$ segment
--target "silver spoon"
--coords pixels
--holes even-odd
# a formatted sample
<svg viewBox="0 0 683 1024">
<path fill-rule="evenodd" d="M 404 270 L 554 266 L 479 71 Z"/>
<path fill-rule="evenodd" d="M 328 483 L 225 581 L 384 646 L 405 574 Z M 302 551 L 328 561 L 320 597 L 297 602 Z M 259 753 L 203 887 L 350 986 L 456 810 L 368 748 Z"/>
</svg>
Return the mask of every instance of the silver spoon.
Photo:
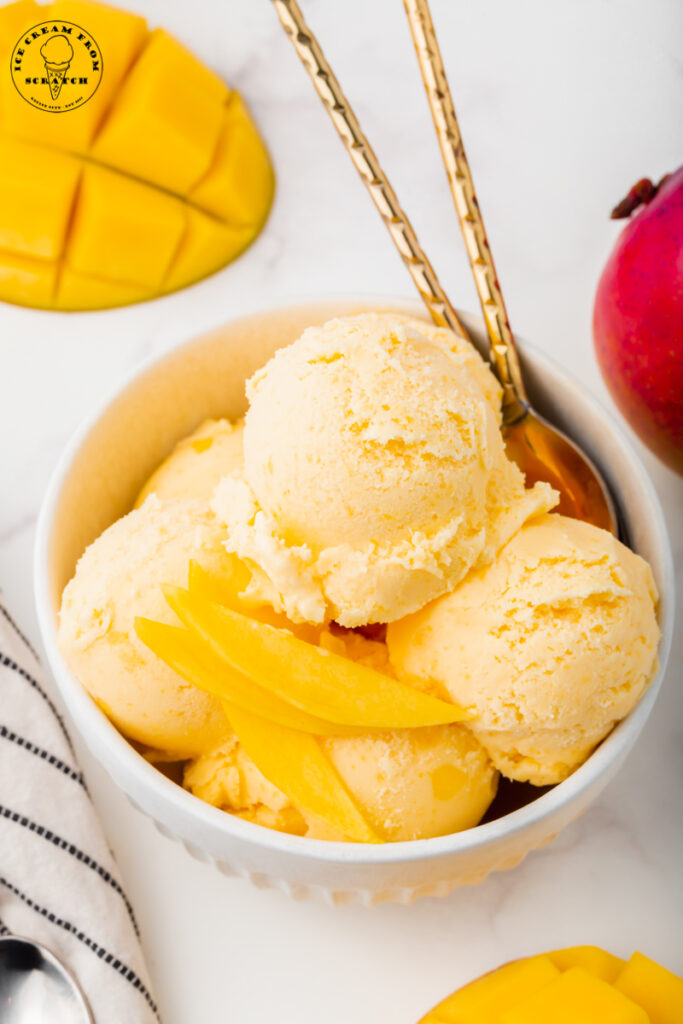
<svg viewBox="0 0 683 1024">
<path fill-rule="evenodd" d="M 54 955 L 43 946 L 31 940 L 13 936 L 0 937 L 0 1019 L 3 1024 L 94 1024 L 93 1018 L 83 995 L 74 978 Z"/>
</svg>

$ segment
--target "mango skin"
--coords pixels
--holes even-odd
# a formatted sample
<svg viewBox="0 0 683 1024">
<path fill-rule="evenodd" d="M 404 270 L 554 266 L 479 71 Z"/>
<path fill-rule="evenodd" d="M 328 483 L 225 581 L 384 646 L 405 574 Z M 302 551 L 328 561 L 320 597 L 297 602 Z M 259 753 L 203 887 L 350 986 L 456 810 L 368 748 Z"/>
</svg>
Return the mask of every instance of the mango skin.
<svg viewBox="0 0 683 1024">
<path fill-rule="evenodd" d="M 20 0 L 0 8 L 0 64 L 6 67 L 18 38 L 38 23 L 51 20 L 73 22 L 92 34 L 102 51 L 104 73 L 96 93 L 80 107 L 56 114 L 36 109 L 21 98 L 9 74 L 0 76 L 0 300 L 38 308 L 78 311 L 108 308 L 146 300 L 172 292 L 210 275 L 240 255 L 258 235 L 267 218 L 274 192 L 274 175 L 268 152 L 241 98 L 169 34 L 159 28 L 151 32 L 142 17 L 88 0 L 59 0 L 41 7 L 32 0 Z"/>
<path fill-rule="evenodd" d="M 580 1024 L 672 1024 L 683 1020 L 683 980 L 641 954 L 635 952 L 628 963 L 595 946 L 578 946 L 558 950 L 508 963 L 466 985 L 450 995 L 421 1018 L 419 1024 Z"/>
</svg>

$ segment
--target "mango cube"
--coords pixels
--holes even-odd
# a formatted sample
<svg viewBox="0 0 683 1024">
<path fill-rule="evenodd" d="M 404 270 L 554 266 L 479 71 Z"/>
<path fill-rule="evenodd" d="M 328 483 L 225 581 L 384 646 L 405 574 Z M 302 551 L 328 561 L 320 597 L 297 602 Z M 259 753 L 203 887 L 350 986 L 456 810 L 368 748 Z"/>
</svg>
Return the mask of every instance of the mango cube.
<svg viewBox="0 0 683 1024">
<path fill-rule="evenodd" d="M 273 173 L 268 153 L 240 97 L 179 42 L 161 28 L 151 32 L 142 17 L 90 0 L 57 0 L 44 6 L 29 0 L 0 6 L 0 63 L 14 71 L 0 77 L 0 248 L 2 263 L 0 299 L 38 307 L 71 310 L 105 308 L 156 297 L 198 281 L 235 259 L 254 240 L 266 220 L 273 196 Z M 52 87 L 41 48 L 47 37 L 67 40 L 73 56 L 58 91 L 63 107 L 50 110 Z M 32 265 L 31 258 L 52 266 Z"/>
<path fill-rule="evenodd" d="M 538 956 L 509 963 L 467 985 L 444 1000 L 423 1020 L 423 1024 L 431 1021 L 458 1024 L 499 1024 L 505 1011 L 521 999 L 541 990 L 560 977 L 560 973 L 547 956 Z"/>
<path fill-rule="evenodd" d="M 213 162 L 206 175 L 191 193 L 191 199 L 201 207 L 232 224 L 247 226 L 259 224 L 263 216 L 263 195 L 272 197 L 274 186 L 273 170 L 267 152 L 240 96 L 234 93 L 224 113 L 221 131 Z"/>
<path fill-rule="evenodd" d="M 185 209 L 175 197 L 146 187 L 142 183 L 97 166 L 89 166 L 85 169 L 66 255 L 69 266 L 80 273 L 143 286 L 152 290 L 159 287 L 180 243 L 185 227 Z"/>
<path fill-rule="evenodd" d="M 39 147 L 14 139 L 0 137 L 0 249 L 48 260 L 57 260 L 63 252 L 67 229 L 81 173 L 81 164 L 74 158 L 58 152 L 44 152 Z"/>
<path fill-rule="evenodd" d="M 612 984 L 624 966 L 624 960 L 596 946 L 576 946 L 554 951 L 547 955 L 551 960 L 562 972 L 577 966 L 583 967 L 595 976 Z"/>
<path fill-rule="evenodd" d="M 93 155 L 97 160 L 147 181 L 151 180 L 172 192 L 185 194 L 208 169 L 218 142 L 227 90 L 218 79 L 214 88 L 209 72 L 186 50 L 164 33 L 155 33 L 129 75 L 110 114 L 93 146 Z"/>
<path fill-rule="evenodd" d="M 583 1024 L 649 1024 L 649 1018 L 643 1009 L 617 991 L 609 984 L 597 978 L 581 967 L 575 967 L 562 974 L 554 982 L 523 1000 L 502 1014 L 500 1024 L 577 1024 L 579 1020 Z"/>
<path fill-rule="evenodd" d="M 652 1024 L 680 1024 L 683 1019 L 683 979 L 640 953 L 635 951 L 614 984 L 615 989 L 640 1005 L 649 1015 Z"/>
</svg>

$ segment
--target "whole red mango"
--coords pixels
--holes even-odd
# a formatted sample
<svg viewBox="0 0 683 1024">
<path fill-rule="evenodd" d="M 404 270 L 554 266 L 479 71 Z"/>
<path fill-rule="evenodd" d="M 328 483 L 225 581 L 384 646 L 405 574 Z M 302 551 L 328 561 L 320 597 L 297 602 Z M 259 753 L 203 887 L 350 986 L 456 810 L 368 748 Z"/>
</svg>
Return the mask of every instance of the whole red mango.
<svg viewBox="0 0 683 1024">
<path fill-rule="evenodd" d="M 627 216 L 637 210 L 620 235 L 600 279 L 595 300 L 593 323 L 596 354 L 605 382 L 621 412 L 642 441 L 671 468 L 683 475 L 683 171 L 683 166 L 655 187 L 647 178 L 639 182 L 613 212 L 615 218 Z"/>
</svg>

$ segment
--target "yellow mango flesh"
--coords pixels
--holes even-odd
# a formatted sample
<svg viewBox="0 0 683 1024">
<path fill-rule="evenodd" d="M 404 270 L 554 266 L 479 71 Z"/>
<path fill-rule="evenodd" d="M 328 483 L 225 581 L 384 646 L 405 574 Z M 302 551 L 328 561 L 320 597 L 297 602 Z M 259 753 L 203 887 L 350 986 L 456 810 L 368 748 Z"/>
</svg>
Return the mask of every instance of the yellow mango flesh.
<svg viewBox="0 0 683 1024">
<path fill-rule="evenodd" d="M 547 955 L 551 960 L 562 972 L 578 966 L 583 967 L 595 976 L 612 984 L 624 966 L 625 961 L 596 946 L 576 946 L 554 951 Z"/>
<path fill-rule="evenodd" d="M 497 970 L 478 979 L 451 995 L 423 1019 L 422 1024 L 436 1024 L 442 1022 L 461 1024 L 500 1024 L 501 1016 L 512 1004 L 540 990 L 560 976 L 560 972 L 545 955 L 508 963 Z"/>
<path fill-rule="evenodd" d="M 166 599 L 183 624 L 231 666 L 283 699 L 311 714 L 331 722 L 366 728 L 409 728 L 458 722 L 469 717 L 462 709 L 416 690 L 407 685 L 344 657 L 322 649 L 300 639 L 287 630 L 276 628 L 207 601 L 178 587 L 165 587 Z"/>
<path fill-rule="evenodd" d="M 14 45 L 37 24 L 53 20 L 82 26 L 101 47 L 103 73 L 97 90 L 82 106 L 56 114 L 30 106 L 19 93 L 10 74 L 0 75 L 0 300 L 43 308 L 70 310 L 105 308 L 152 298 L 181 288 L 214 272 L 239 255 L 252 242 L 265 222 L 273 196 L 274 178 L 269 156 L 241 98 L 163 29 L 150 32 L 143 18 L 90 0 L 58 0 L 47 6 L 23 0 L 0 8 L 0 62 L 8 68 Z"/>
<path fill-rule="evenodd" d="M 580 967 L 573 967 L 553 982 L 536 993 L 519 1002 L 517 1006 L 507 1010 L 501 1017 L 501 1024 L 576 1024 L 580 1021 L 584 1024 L 649 1024 L 649 1017 L 645 1011 L 610 985 Z"/>
<path fill-rule="evenodd" d="M 135 620 L 136 633 L 143 643 L 181 677 L 199 688 L 252 713 L 281 725 L 320 736 L 357 735 L 359 730 L 333 724 L 312 716 L 270 693 L 219 659 L 205 646 L 200 647 L 195 637 L 186 629 L 140 617 Z"/>
<path fill-rule="evenodd" d="M 419 1024 L 580 1024 L 676 1024 L 683 1020 L 683 980 L 641 954 L 636 952 L 627 963 L 605 951 L 593 946 L 577 946 L 507 964 L 458 990 L 431 1010 Z"/>
<path fill-rule="evenodd" d="M 376 843 L 381 841 L 364 818 L 317 740 L 309 734 L 290 729 L 254 715 L 240 708 L 226 704 L 226 714 L 244 749 L 265 777 L 292 800 L 295 805 L 307 811 L 352 840 L 360 842 Z"/>
<path fill-rule="evenodd" d="M 648 1014 L 652 1024 L 679 1024 L 683 1019 L 683 979 L 637 951 L 632 956 L 615 982 L 615 988 L 620 992 L 641 1006 Z"/>
</svg>

